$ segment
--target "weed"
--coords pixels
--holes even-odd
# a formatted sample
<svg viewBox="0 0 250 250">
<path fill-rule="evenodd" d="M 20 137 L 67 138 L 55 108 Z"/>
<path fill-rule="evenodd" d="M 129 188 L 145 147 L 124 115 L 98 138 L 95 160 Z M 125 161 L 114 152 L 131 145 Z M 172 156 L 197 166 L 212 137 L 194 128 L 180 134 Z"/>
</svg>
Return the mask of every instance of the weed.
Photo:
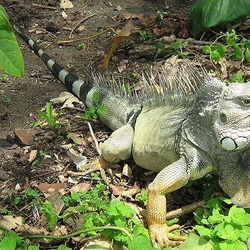
<svg viewBox="0 0 250 250">
<path fill-rule="evenodd" d="M 76 47 L 77 49 L 78 50 L 82 50 L 86 48 L 86 44 L 84 43 L 79 43 L 79 45 L 78 43 Z"/>
<path fill-rule="evenodd" d="M 234 205 L 230 208 L 227 206 L 232 204 L 231 199 L 221 198 L 217 197 L 209 200 L 205 206 L 205 208 L 200 208 L 196 210 L 195 218 L 198 224 L 193 228 L 198 232 L 200 236 L 208 241 L 212 245 L 213 249 L 219 250 L 230 249 L 247 249 L 246 243 L 247 239 L 250 235 L 250 214 L 246 212 L 246 210 L 238 207 Z"/>
<path fill-rule="evenodd" d="M 2 73 L 1 78 L 1 82 L 6 83 L 8 81 L 9 77 L 10 76 L 6 73 Z"/>
<path fill-rule="evenodd" d="M 36 111 L 38 115 L 46 121 L 50 128 L 55 128 L 57 124 L 58 120 L 60 114 L 55 112 L 55 111 L 52 104 L 49 101 L 47 104 L 46 102 L 45 111 L 39 110 Z M 33 127 L 40 126 L 41 124 L 42 123 L 38 120 L 37 120 L 33 123 Z"/>
<path fill-rule="evenodd" d="M 146 31 L 145 30 L 141 30 L 140 32 L 139 30 L 139 40 L 142 41 L 150 41 L 153 37 L 154 39 L 154 36 L 150 34 Z"/>
<path fill-rule="evenodd" d="M 243 83 L 244 81 L 244 73 L 241 71 L 237 72 L 236 73 L 231 75 L 229 79 L 230 83 L 231 82 Z"/>
<path fill-rule="evenodd" d="M 12 101 L 11 97 L 7 96 L 5 96 L 4 101 L 4 102 L 6 106 L 10 106 L 12 102 Z"/>
<path fill-rule="evenodd" d="M 41 205 L 40 209 L 44 214 L 47 222 L 51 231 L 54 231 L 56 227 L 59 216 L 56 212 L 51 202 L 50 201 L 46 201 Z"/>
<path fill-rule="evenodd" d="M 99 92 L 97 91 L 95 91 L 92 96 L 92 102 L 93 106 L 92 106 L 82 115 L 81 116 L 84 120 L 95 119 L 97 119 L 98 115 L 105 115 L 107 113 L 107 109 L 104 105 L 100 104 L 101 100 L 101 96 Z"/>
<path fill-rule="evenodd" d="M 211 61 L 217 61 L 221 59 L 222 58 L 230 59 L 230 60 L 250 62 L 250 39 L 240 38 L 236 33 L 233 29 L 229 31 L 224 35 L 217 39 L 225 38 L 225 45 L 223 44 L 216 44 L 216 41 L 210 45 L 207 45 L 202 47 L 202 51 L 204 54 L 208 54 Z"/>
<path fill-rule="evenodd" d="M 172 43 L 171 42 L 171 47 L 176 51 L 177 55 L 178 55 L 182 58 L 186 58 L 189 54 L 189 52 L 183 50 L 187 47 L 188 43 L 187 41 L 180 41 L 178 40 L 176 41 Z"/>
</svg>

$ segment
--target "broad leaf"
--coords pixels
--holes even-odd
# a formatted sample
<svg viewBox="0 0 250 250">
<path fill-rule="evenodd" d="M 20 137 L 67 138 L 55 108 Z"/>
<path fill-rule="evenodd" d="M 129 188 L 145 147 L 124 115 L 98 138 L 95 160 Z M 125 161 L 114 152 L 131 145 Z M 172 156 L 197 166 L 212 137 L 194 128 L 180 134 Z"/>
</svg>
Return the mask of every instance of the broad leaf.
<svg viewBox="0 0 250 250">
<path fill-rule="evenodd" d="M 24 64 L 22 55 L 11 25 L 10 25 L 8 16 L 4 8 L 0 5 L 0 70 L 4 70 L 7 73 L 19 77 L 23 75 L 24 71 Z"/>
<path fill-rule="evenodd" d="M 199 0 L 193 7 L 191 12 L 192 28 L 194 34 L 196 35 L 200 33 L 207 28 L 213 27 L 219 25 L 223 25 L 227 24 L 244 17 L 250 15 L 250 0 L 237 0 L 239 1 L 231 0 Z"/>
</svg>

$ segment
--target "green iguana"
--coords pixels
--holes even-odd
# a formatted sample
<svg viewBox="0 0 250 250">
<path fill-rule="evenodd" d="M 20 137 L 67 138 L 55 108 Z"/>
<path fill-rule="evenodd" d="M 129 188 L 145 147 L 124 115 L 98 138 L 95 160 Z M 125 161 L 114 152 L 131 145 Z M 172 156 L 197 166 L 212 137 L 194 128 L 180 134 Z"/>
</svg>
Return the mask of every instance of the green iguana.
<svg viewBox="0 0 250 250">
<path fill-rule="evenodd" d="M 166 194 L 182 187 L 190 180 L 197 179 L 214 170 L 218 172 L 220 186 L 232 199 L 235 204 L 244 207 L 250 207 L 250 83 L 235 83 L 227 85 L 217 79 L 210 77 L 204 71 L 201 75 L 194 69 L 188 65 L 180 66 L 173 81 L 168 80 L 168 71 L 156 72 L 156 76 L 144 74 L 143 80 L 145 89 L 140 97 L 131 95 L 124 91 L 122 84 L 114 84 L 104 77 L 96 76 L 89 80 L 81 79 L 65 70 L 59 65 L 38 46 L 36 42 L 17 30 L 17 32 L 32 49 L 44 62 L 56 77 L 75 95 L 89 107 L 93 106 L 92 97 L 95 92 L 99 92 L 101 99 L 100 103 L 106 107 L 109 112 L 99 115 L 99 119 L 106 125 L 114 131 L 108 140 L 103 143 L 101 149 L 101 155 L 108 162 L 115 163 L 133 157 L 136 164 L 142 167 L 159 173 L 148 188 L 147 220 L 152 243 L 157 242 L 160 246 L 169 245 L 177 245 L 185 239 L 181 236 L 176 236 L 170 233 L 173 228 L 166 227 Z M 161 91 L 156 91 L 154 85 L 160 86 Z"/>
</svg>

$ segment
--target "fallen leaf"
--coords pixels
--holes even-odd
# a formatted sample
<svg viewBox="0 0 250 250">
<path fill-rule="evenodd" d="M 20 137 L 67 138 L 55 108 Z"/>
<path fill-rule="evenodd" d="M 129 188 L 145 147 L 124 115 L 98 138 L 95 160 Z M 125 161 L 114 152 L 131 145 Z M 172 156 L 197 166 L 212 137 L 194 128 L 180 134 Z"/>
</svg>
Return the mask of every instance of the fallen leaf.
<svg viewBox="0 0 250 250">
<path fill-rule="evenodd" d="M 68 17 L 67 13 L 64 11 L 61 12 L 63 19 L 67 19 Z"/>
<path fill-rule="evenodd" d="M 14 132 L 15 134 L 23 144 L 27 145 L 31 145 L 34 141 L 35 137 L 35 130 L 32 128 L 28 128 L 30 129 L 15 129 Z"/>
<path fill-rule="evenodd" d="M 130 179 L 131 179 L 132 173 L 132 171 L 128 164 L 125 164 L 122 171 L 122 174 Z"/>
<path fill-rule="evenodd" d="M 123 186 L 118 186 L 111 184 L 109 184 L 109 187 L 112 191 L 113 195 L 117 196 L 121 196 L 124 191 L 125 191 L 125 187 Z"/>
<path fill-rule="evenodd" d="M 46 197 L 48 197 L 49 194 L 50 196 L 53 192 L 57 192 L 63 194 L 67 193 L 66 192 L 65 189 L 67 188 L 67 184 L 65 183 L 41 183 L 37 185 L 37 188 L 42 192 L 43 192 Z"/>
<path fill-rule="evenodd" d="M 79 183 L 72 187 L 70 190 L 71 193 L 81 191 L 86 191 L 90 190 L 91 186 L 91 184 L 83 182 L 81 183 Z"/>
<path fill-rule="evenodd" d="M 76 133 L 69 133 L 68 135 L 71 140 L 75 143 L 79 145 L 84 145 L 85 147 L 86 143 L 86 139 L 82 137 L 82 134 Z"/>
<path fill-rule="evenodd" d="M 123 37 L 126 37 L 130 35 L 132 30 L 133 26 L 132 20 L 129 20 L 122 30 L 116 35 L 113 37 L 113 41 L 112 46 L 108 53 L 104 59 L 102 66 L 103 68 L 107 68 L 109 64 L 109 62 L 112 56 L 119 46 Z"/>
<path fill-rule="evenodd" d="M 71 147 L 67 153 L 68 155 L 71 159 L 76 164 L 76 168 L 80 170 L 81 169 L 82 169 L 85 164 L 86 166 L 87 160 L 86 156 L 84 156 L 73 149 Z"/>
<path fill-rule="evenodd" d="M 74 108 L 74 103 L 80 103 L 82 105 L 83 103 L 77 98 L 72 94 L 68 92 L 63 92 L 56 98 L 52 98 L 50 101 L 54 104 L 59 104 L 63 103 L 62 109 L 63 108 Z"/>
<path fill-rule="evenodd" d="M 1 216 L 0 224 L 5 227 L 9 229 L 14 229 L 19 226 L 24 224 L 23 223 L 24 219 L 23 218 L 19 216 L 8 215 L 5 215 Z"/>
<path fill-rule="evenodd" d="M 64 204 L 63 200 L 62 195 L 55 191 L 56 192 L 51 193 L 51 195 L 46 199 L 49 201 L 50 201 L 54 209 L 57 214 L 61 214 L 60 213 L 62 210 L 64 206 Z"/>
<path fill-rule="evenodd" d="M 60 5 L 60 7 L 64 9 L 73 8 L 74 6 L 71 1 L 67 0 L 61 0 Z"/>
<path fill-rule="evenodd" d="M 31 163 L 36 159 L 37 154 L 37 150 L 31 150 L 30 154 L 29 155 L 28 162 Z"/>
</svg>

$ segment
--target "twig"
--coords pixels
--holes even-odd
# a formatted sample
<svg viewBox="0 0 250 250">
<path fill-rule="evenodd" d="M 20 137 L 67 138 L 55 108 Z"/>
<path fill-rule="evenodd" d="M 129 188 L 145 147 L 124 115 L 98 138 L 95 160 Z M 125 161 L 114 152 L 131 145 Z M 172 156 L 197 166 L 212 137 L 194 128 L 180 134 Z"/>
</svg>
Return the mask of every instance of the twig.
<svg viewBox="0 0 250 250">
<path fill-rule="evenodd" d="M 99 36 L 109 31 L 111 31 L 115 34 L 116 33 L 114 29 L 113 28 L 109 28 L 105 30 L 97 33 L 91 36 L 87 37 L 74 39 L 61 41 L 58 41 L 58 44 L 61 45 L 68 44 L 84 40 L 88 40 Z"/>
<path fill-rule="evenodd" d="M 73 27 L 70 33 L 69 38 L 73 37 L 72 36 L 72 34 L 79 25 L 89 19 L 92 18 L 92 17 L 97 15 L 98 14 L 93 14 L 91 15 L 90 15 L 84 18 Z"/>
<path fill-rule="evenodd" d="M 175 217 L 182 216 L 182 215 L 190 213 L 194 211 L 199 207 L 203 206 L 205 203 L 204 199 L 186 206 L 181 207 L 181 208 L 171 211 L 167 213 L 167 219 L 171 219 Z"/>
<path fill-rule="evenodd" d="M 33 3 L 32 6 L 33 6 L 45 9 L 58 10 L 58 8 L 56 7 L 44 5 Z"/>
<path fill-rule="evenodd" d="M 95 144 L 96 149 L 99 155 L 101 155 L 100 147 L 99 146 L 98 142 L 94 133 L 91 125 L 90 122 L 87 122 L 90 132 Z"/>
</svg>

